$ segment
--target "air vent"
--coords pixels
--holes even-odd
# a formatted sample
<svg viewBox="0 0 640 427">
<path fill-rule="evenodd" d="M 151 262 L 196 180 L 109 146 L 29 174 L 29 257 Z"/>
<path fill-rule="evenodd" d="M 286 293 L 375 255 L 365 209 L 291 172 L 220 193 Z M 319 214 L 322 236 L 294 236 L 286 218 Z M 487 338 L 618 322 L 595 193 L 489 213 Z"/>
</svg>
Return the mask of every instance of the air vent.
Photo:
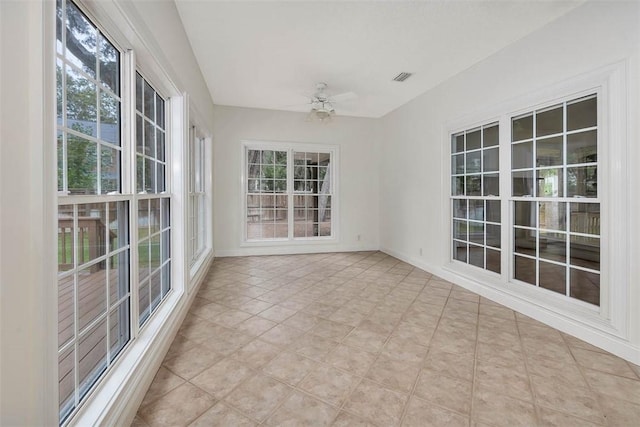
<svg viewBox="0 0 640 427">
<path fill-rule="evenodd" d="M 406 72 L 402 72 L 393 78 L 393 81 L 402 82 L 403 82 L 407 79 L 413 74 L 411 73 Z"/>
</svg>

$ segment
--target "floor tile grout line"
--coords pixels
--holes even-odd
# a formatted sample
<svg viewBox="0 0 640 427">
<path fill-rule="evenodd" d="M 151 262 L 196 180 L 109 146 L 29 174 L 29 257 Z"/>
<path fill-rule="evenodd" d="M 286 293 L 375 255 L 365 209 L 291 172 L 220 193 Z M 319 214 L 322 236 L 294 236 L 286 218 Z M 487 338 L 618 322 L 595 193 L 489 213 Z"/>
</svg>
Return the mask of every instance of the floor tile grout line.
<svg viewBox="0 0 640 427">
<path fill-rule="evenodd" d="M 574 361 L 576 366 L 580 373 L 582 378 L 596 403 L 601 415 L 602 415 L 605 424 L 603 425 L 608 426 L 609 424 L 605 411 L 600 402 L 599 395 L 596 390 L 593 389 L 584 371 L 585 368 L 579 363 L 574 354 L 571 347 L 561 332 L 561 337 L 570 354 Z"/>
<path fill-rule="evenodd" d="M 238 310 L 244 312 L 238 304 L 245 298 L 249 299 L 245 303 L 252 301 L 262 301 L 257 297 L 250 296 L 252 287 L 259 287 L 253 277 L 252 273 L 243 274 L 251 269 L 260 270 L 280 271 L 282 275 L 287 275 L 288 280 L 271 289 L 265 288 L 267 292 L 276 291 L 272 295 L 277 297 L 279 305 L 291 301 L 290 305 L 283 305 L 296 311 L 291 317 L 303 312 L 307 307 L 321 300 L 323 296 L 329 295 L 333 290 L 345 290 L 340 294 L 346 299 L 339 306 L 335 307 L 333 312 L 325 317 L 315 316 L 321 319 L 331 321 L 330 317 L 338 310 L 347 306 L 357 298 L 364 299 L 373 304 L 371 309 L 354 325 L 345 325 L 353 329 L 336 341 L 338 344 L 321 357 L 311 359 L 321 365 L 328 366 L 343 372 L 354 375 L 351 371 L 334 366 L 326 358 L 340 345 L 352 346 L 345 343 L 345 339 L 366 320 L 370 318 L 389 297 L 397 297 L 394 301 L 405 309 L 399 317 L 394 318 L 394 326 L 389 333 L 385 332 L 386 338 L 380 347 L 376 349 L 375 358 L 364 373 L 342 401 L 332 421 L 343 411 L 352 413 L 344 408 L 354 391 L 360 386 L 365 379 L 385 389 L 398 393 L 389 386 L 367 378 L 373 367 L 380 359 L 390 341 L 405 318 L 407 312 L 425 291 L 430 280 L 436 276 L 430 275 L 421 285 L 420 290 L 416 291 L 414 286 L 403 287 L 403 283 L 417 268 L 404 268 L 405 265 L 389 256 L 374 257 L 380 253 L 370 252 L 363 258 L 334 257 L 326 254 L 322 259 L 313 258 L 313 268 L 304 267 L 304 262 L 295 262 L 295 268 L 286 273 L 282 269 L 287 257 L 278 256 L 270 259 L 278 262 L 272 265 L 258 257 L 251 257 L 224 265 L 217 269 L 213 267 L 207 275 L 206 282 L 210 283 L 216 280 L 215 272 L 224 272 L 224 282 L 219 286 L 208 286 L 208 291 L 214 293 L 218 290 L 220 298 L 228 298 L 228 305 L 223 305 L 228 310 Z M 440 305 L 440 311 L 436 325 L 433 329 L 427 346 L 427 350 L 419 364 L 420 369 L 412 385 L 402 411 L 400 422 L 404 422 L 410 400 L 414 397 L 417 384 L 425 367 L 425 361 L 434 348 L 432 340 L 445 317 L 447 304 L 451 301 L 469 301 L 462 295 L 451 295 L 458 288 L 449 286 L 449 292 L 444 305 Z M 516 315 L 515 322 L 518 334 L 518 341 L 525 367 L 525 371 L 529 382 L 528 386 L 533 402 L 537 423 L 542 422 L 540 408 L 547 406 L 538 403 L 527 356 L 524 351 L 524 337 L 522 333 L 522 327 L 529 324 L 535 325 L 536 321 L 526 322 Z M 318 268 L 329 259 L 339 259 L 341 269 L 330 273 L 338 280 L 326 288 L 331 291 L 321 292 L 308 292 L 320 284 L 321 280 L 315 275 Z M 473 405 L 477 386 L 476 382 L 479 344 L 480 313 L 482 301 L 481 297 L 476 305 L 478 309 L 476 316 L 473 362 L 471 406 L 469 418 L 473 420 L 472 416 L 475 411 Z M 603 414 L 601 401 L 597 392 L 587 378 L 585 371 L 586 367 L 577 362 L 573 346 L 568 342 L 568 338 L 561 334 L 564 345 L 568 349 L 578 368 L 582 378 L 591 394 Z M 258 372 L 271 377 L 262 371 L 263 367 L 285 352 L 292 352 L 302 357 L 309 358 L 305 354 L 299 353 L 288 345 L 282 347 L 278 344 L 279 352 L 268 361 L 255 368 L 250 368 L 251 372 Z M 256 340 L 269 330 L 264 330 L 259 335 L 249 334 L 250 339 L 239 346 L 229 353 L 222 355 L 223 359 L 232 358 L 235 353 Z M 151 404 L 187 382 L 193 385 L 192 381 L 178 375 L 162 364 L 167 370 L 185 382 L 155 397 Z M 236 333 L 247 334 L 236 329 L 239 324 L 258 315 L 253 313 L 245 312 L 251 317 L 231 326 L 221 326 Z M 293 386 L 286 386 L 325 403 L 329 403 L 306 391 L 299 389 L 298 385 L 302 383 L 304 379 Z M 368 288 L 374 291 L 384 290 L 384 297 L 374 293 L 374 298 L 367 299 L 364 294 Z M 315 327 L 301 330 L 302 334 L 292 342 L 312 335 Z M 605 375 L 612 375 L 632 381 L 637 380 L 597 369 L 593 372 L 600 372 Z M 189 315 L 204 322 L 215 323 L 192 312 L 190 307 Z M 551 408 L 560 413 L 569 415 L 583 420 L 582 416 L 559 409 Z M 464 317 L 453 316 L 446 318 L 454 322 L 466 322 Z M 374 262 L 367 267 L 357 264 L 364 259 L 369 259 Z M 413 298 L 408 303 L 404 302 L 405 291 L 412 294 Z M 352 282 L 360 280 L 366 285 L 356 286 L 348 286 Z M 629 366 L 636 377 L 640 378 L 640 374 L 633 366 Z M 290 391 L 288 395 L 276 406 L 280 407 L 294 391 Z M 352 275 L 352 268 L 362 268 L 358 274 Z M 236 274 L 242 274 L 242 279 L 233 280 Z M 232 290 L 235 282 L 240 289 L 236 292 Z M 202 339 L 197 339 L 194 345 L 202 345 Z M 271 413 L 262 420 L 261 424 L 265 424 Z M 273 327 L 285 323 L 286 319 L 281 322 L 277 322 Z M 207 298 L 202 299 L 214 303 L 220 303 L 216 300 L 211 301 Z M 174 357 L 179 357 L 182 351 L 174 353 Z M 344 270 L 350 270 L 345 274 L 336 274 Z M 287 384 L 277 378 L 272 378 L 280 383 Z M 184 335 L 182 339 L 194 341 Z M 502 316 L 490 316 L 500 320 Z M 393 312 L 394 303 L 384 309 L 391 307 Z M 358 418 L 362 418 L 359 414 L 352 414 Z M 213 402 L 222 402 L 224 398 Z M 245 382 L 242 382 L 235 387 L 239 387 Z M 452 284 L 442 280 L 444 284 Z M 234 392 L 235 388 L 226 395 Z M 297 272 L 295 276 L 290 272 Z M 267 302 L 273 306 L 274 302 Z M 245 365 L 249 368 L 254 365 Z M 401 395 L 407 394 L 401 391 Z M 332 337 L 327 339 L 333 341 Z M 442 405 L 433 404 L 438 407 Z"/>
<path fill-rule="evenodd" d="M 262 424 L 268 420 L 269 418 L 277 409 L 275 409 L 259 424 Z M 279 403 L 278 407 L 282 405 L 286 399 L 288 399 L 293 392 L 294 391 L 291 391 L 288 396 Z M 305 393 L 306 395 L 306 391 L 303 390 L 298 388 L 298 385 L 294 386 L 294 390 L 297 390 Z M 285 349 L 281 349 L 280 353 L 281 355 L 283 351 L 286 351 L 290 348 L 287 345 Z M 233 393 L 233 390 L 229 392 L 225 397 L 231 395 L 229 394 Z M 325 403 L 329 404 L 330 403 L 325 401 L 321 399 L 319 400 Z M 305 376 L 306 379 L 310 374 L 311 376 L 311 372 L 310 372 Z M 298 383 L 298 384 L 302 384 L 300 383 L 304 382 L 304 378 Z M 314 395 L 309 395 L 315 398 L 319 398 L 318 397 Z M 282 322 L 278 322 L 278 324 L 282 324 L 284 321 Z M 346 401 L 346 399 L 345 399 L 342 404 L 343 405 Z M 306 335 L 309 331 L 306 331 L 305 334 Z M 319 363 L 323 363 L 322 361 L 318 361 Z M 239 387 L 242 383 L 236 386 Z M 338 412 L 336 415 L 337 418 L 337 414 L 340 412 L 338 410 Z M 260 338 L 258 337 L 254 338 L 256 339 Z M 230 355 L 226 357 L 231 357 L 231 355 Z M 296 354 L 300 354 L 298 353 L 296 352 Z M 336 406 L 332 405 L 330 406 L 334 406 L 334 407 Z M 276 355 L 274 358 L 277 357 Z M 228 405 L 228 402 L 224 402 L 227 403 Z M 222 401 L 224 399 L 223 397 Z M 290 316 L 291 317 L 294 315 Z M 235 408 L 238 409 L 240 408 Z"/>
<path fill-rule="evenodd" d="M 367 375 L 373 367 L 380 356 L 381 350 L 375 353 L 376 357 L 370 365 L 366 372 L 364 372 L 357 383 L 349 392 L 345 397 L 342 402 L 336 415 L 336 417 L 332 421 L 333 423 L 339 414 L 344 408 L 346 404 L 349 400 L 351 396 L 360 385 L 366 379 L 371 380 L 367 378 Z M 392 335 L 392 333 L 387 336 L 387 338 L 380 348 L 384 348 L 384 347 Z M 343 340 L 347 338 L 353 331 L 357 329 L 356 325 L 343 339 Z M 369 310 L 368 314 L 372 313 L 375 307 Z M 381 385 L 374 381 L 373 382 L 379 385 Z M 397 324 L 394 329 L 397 328 Z"/>
<path fill-rule="evenodd" d="M 410 405 L 413 397 L 414 397 L 417 385 L 421 378 L 423 372 L 425 359 L 428 355 L 431 348 L 431 340 L 441 321 L 444 309 L 443 307 L 433 332 L 432 331 L 431 337 L 427 346 L 427 351 L 423 357 L 418 373 L 416 377 L 413 382 L 411 389 L 409 393 L 401 414 L 399 425 L 403 424 Z M 425 283 L 420 291 L 412 301 L 411 305 L 409 307 L 414 304 L 418 297 L 425 289 L 427 286 Z M 403 319 L 409 309 L 408 307 L 403 314 Z M 393 331 L 397 330 L 399 323 L 398 323 Z M 448 296 L 447 299 L 448 302 Z M 446 307 L 446 301 L 445 304 Z"/>
<path fill-rule="evenodd" d="M 478 310 L 476 322 L 476 336 L 473 363 L 472 383 L 472 387 L 470 399 L 471 399 L 470 405 L 469 418 L 470 422 L 474 420 L 475 414 L 474 406 L 477 383 L 476 379 L 477 375 L 478 349 L 479 332 L 480 324 L 480 298 L 478 304 Z"/>
<path fill-rule="evenodd" d="M 383 344 L 376 354 L 376 357 L 370 365 L 366 372 L 364 372 L 357 384 L 353 387 L 343 401 L 336 417 L 339 415 L 340 411 L 344 410 L 345 405 L 346 405 L 354 391 L 359 387 L 362 382 L 366 379 L 375 383 L 385 388 L 385 386 L 366 377 L 369 373 L 379 358 L 382 353 L 382 350 L 386 345 L 389 341 L 393 335 L 393 333 L 397 328 L 400 322 L 397 322 L 395 326 L 392 331 L 388 334 L 387 338 Z M 368 314 L 372 313 L 375 308 L 380 304 L 378 302 L 375 307 L 370 310 Z M 405 403 L 404 407 L 407 406 L 410 398 L 410 394 Z M 348 334 L 342 339 L 345 339 L 350 335 Z M 402 421 L 402 416 L 400 420 L 399 425 L 400 425 Z M 411 301 L 414 302 L 417 296 Z M 384 295 L 388 295 L 391 291 L 390 291 Z M 402 314 L 406 313 L 406 309 Z M 351 332 L 357 328 L 356 326 Z M 405 278 L 408 274 L 404 276 Z"/>
<path fill-rule="evenodd" d="M 517 315 L 515 315 L 515 321 L 516 329 L 518 333 L 518 342 L 519 342 L 526 374 L 529 385 L 529 391 L 531 395 L 533 404 L 536 421 L 539 425 L 542 423 L 542 417 L 538 403 L 537 395 L 533 385 L 533 381 L 528 364 L 527 355 L 521 331 L 520 321 L 518 319 Z"/>
</svg>

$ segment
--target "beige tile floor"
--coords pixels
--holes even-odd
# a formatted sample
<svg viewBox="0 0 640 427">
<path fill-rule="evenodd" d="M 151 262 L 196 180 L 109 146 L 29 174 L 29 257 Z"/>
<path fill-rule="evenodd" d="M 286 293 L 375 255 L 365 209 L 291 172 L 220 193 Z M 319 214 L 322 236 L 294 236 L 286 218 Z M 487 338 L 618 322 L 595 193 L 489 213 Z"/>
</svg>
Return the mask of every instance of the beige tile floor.
<svg viewBox="0 0 640 427">
<path fill-rule="evenodd" d="M 380 252 L 284 256 L 225 258 L 215 261 L 135 418 L 133 426 L 274 426 L 278 425 L 341 426 L 636 426 L 640 425 L 640 368 L 621 359 Z"/>
</svg>

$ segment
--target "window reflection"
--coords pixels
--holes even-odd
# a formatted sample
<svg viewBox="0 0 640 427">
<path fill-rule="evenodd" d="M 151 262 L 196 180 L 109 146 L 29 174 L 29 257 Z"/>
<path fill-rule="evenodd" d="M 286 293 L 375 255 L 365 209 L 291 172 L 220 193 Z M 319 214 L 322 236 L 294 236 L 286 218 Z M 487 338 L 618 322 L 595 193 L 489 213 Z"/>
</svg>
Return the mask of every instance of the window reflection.
<svg viewBox="0 0 640 427">
<path fill-rule="evenodd" d="M 469 245 L 469 264 L 477 267 L 484 268 L 484 261 L 485 257 L 484 252 L 484 247 L 480 246 L 473 245 Z"/>
<path fill-rule="evenodd" d="M 535 285 L 536 283 L 536 262 L 534 259 L 522 257 L 515 255 L 514 258 L 514 275 L 515 279 L 528 283 Z"/>
<path fill-rule="evenodd" d="M 499 126 L 496 122 L 452 135 L 451 160 L 452 186 L 451 191 L 453 196 L 466 196 L 467 198 L 453 198 L 452 229 L 452 259 L 487 270 L 499 273 L 501 269 L 500 242 L 500 201 L 493 197 L 500 195 L 499 172 Z"/>
<path fill-rule="evenodd" d="M 454 240 L 453 244 L 454 244 L 453 252 L 454 251 L 453 257 L 454 259 L 462 262 L 466 262 L 467 260 L 467 244 L 459 241 Z"/>
<path fill-rule="evenodd" d="M 483 151 L 483 172 L 494 172 L 499 170 L 499 156 L 498 147 L 493 149 L 488 149 Z"/>
<path fill-rule="evenodd" d="M 563 168 L 557 169 L 539 169 L 536 171 L 537 191 L 537 197 L 562 197 L 564 192 L 563 173 Z"/>
<path fill-rule="evenodd" d="M 536 137 L 540 137 L 548 135 L 562 133 L 563 129 L 563 107 L 556 107 L 536 114 Z"/>
<path fill-rule="evenodd" d="M 539 266 L 540 275 L 539 279 L 540 287 L 565 295 L 566 291 L 566 266 L 540 261 Z"/>
<path fill-rule="evenodd" d="M 570 203 L 571 219 L 571 232 L 595 235 L 600 235 L 600 203 Z"/>
<path fill-rule="evenodd" d="M 567 168 L 567 197 L 589 197 L 593 198 L 597 197 L 597 166 L 588 166 L 586 167 L 573 167 Z"/>
<path fill-rule="evenodd" d="M 499 143 L 499 128 L 497 124 L 492 126 L 484 127 L 483 132 L 483 147 L 488 147 L 497 146 Z"/>
<path fill-rule="evenodd" d="M 515 228 L 514 231 L 514 251 L 520 254 L 523 254 L 535 256 L 536 254 L 536 231 L 527 229 Z"/>
<path fill-rule="evenodd" d="M 466 176 L 466 194 L 469 196 L 481 196 L 481 175 L 475 175 L 471 176 Z"/>
<path fill-rule="evenodd" d="M 512 119 L 512 141 L 518 141 L 533 138 L 533 115 L 528 115 L 526 116 Z"/>
<path fill-rule="evenodd" d="M 465 199 L 454 199 L 453 202 L 453 214 L 454 218 L 458 218 L 465 219 L 467 216 L 467 200 Z"/>
<path fill-rule="evenodd" d="M 536 227 L 536 217 L 535 202 L 521 201 L 516 201 L 514 204 L 514 217 L 515 219 L 514 224 L 517 226 L 532 227 Z"/>
<path fill-rule="evenodd" d="M 536 145 L 536 166 L 554 166 L 563 164 L 563 137 L 553 137 L 551 138 L 537 140 Z"/>
<path fill-rule="evenodd" d="M 513 196 L 533 196 L 533 185 L 534 181 L 533 176 L 533 171 L 520 171 L 518 172 L 512 172 L 512 192 Z"/>
<path fill-rule="evenodd" d="M 496 248 L 501 248 L 501 228 L 499 225 L 487 224 L 486 227 L 486 245 Z"/>
<path fill-rule="evenodd" d="M 484 221 L 484 205 L 485 201 L 477 199 L 470 199 L 469 202 L 469 219 L 474 220 L 480 221 Z"/>
<path fill-rule="evenodd" d="M 493 250 L 487 247 L 486 252 L 486 269 L 495 272 L 499 274 L 501 271 L 501 251 Z"/>
<path fill-rule="evenodd" d="M 466 149 L 467 151 L 481 148 L 481 135 L 480 130 L 474 130 L 476 131 L 467 132 L 466 135 Z"/>
<path fill-rule="evenodd" d="M 468 225 L 469 241 L 475 243 L 483 245 L 485 243 L 484 240 L 485 235 L 484 234 L 485 230 L 484 229 L 484 222 L 479 222 L 469 221 Z"/>
<path fill-rule="evenodd" d="M 597 125 L 597 96 L 590 96 L 567 104 L 567 130 L 570 131 L 598 126 Z"/>
<path fill-rule="evenodd" d="M 600 274 L 577 269 L 572 267 L 570 270 L 570 296 L 595 305 L 600 305 Z"/>
<path fill-rule="evenodd" d="M 499 196 L 500 193 L 499 188 L 499 174 L 484 174 L 483 177 L 483 196 Z"/>
<path fill-rule="evenodd" d="M 566 263 L 566 235 L 563 233 L 558 233 L 540 232 L 538 242 L 539 257 L 560 262 Z"/>
<path fill-rule="evenodd" d="M 546 229 L 564 231 L 566 230 L 566 203 L 562 202 L 539 202 L 539 225 L 541 229 Z"/>
<path fill-rule="evenodd" d="M 570 164 L 593 163 L 597 162 L 598 157 L 597 154 L 597 131 L 593 130 L 591 131 L 575 133 L 567 136 L 567 163 Z"/>
<path fill-rule="evenodd" d="M 512 145 L 512 169 L 533 168 L 533 142 L 525 142 Z"/>
<path fill-rule="evenodd" d="M 466 170 L 465 168 L 467 174 L 472 173 L 477 173 L 481 172 L 481 151 L 476 151 L 474 152 L 470 152 L 466 154 Z"/>
<path fill-rule="evenodd" d="M 500 200 L 486 200 L 486 212 L 487 221 L 496 223 L 500 223 L 501 219 L 501 204 Z"/>
<path fill-rule="evenodd" d="M 595 237 L 578 236 L 572 235 L 570 243 L 570 265 L 583 267 L 598 271 L 600 268 L 600 239 Z"/>
</svg>

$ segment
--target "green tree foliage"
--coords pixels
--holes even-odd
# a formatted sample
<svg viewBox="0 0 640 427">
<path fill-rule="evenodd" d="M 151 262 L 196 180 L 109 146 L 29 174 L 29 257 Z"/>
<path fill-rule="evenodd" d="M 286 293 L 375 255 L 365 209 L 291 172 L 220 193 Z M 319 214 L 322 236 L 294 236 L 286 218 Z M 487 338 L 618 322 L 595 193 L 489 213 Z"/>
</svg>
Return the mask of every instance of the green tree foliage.
<svg viewBox="0 0 640 427">
<path fill-rule="evenodd" d="M 63 23 L 62 8 L 57 7 L 57 39 L 60 47 L 64 33 L 65 56 L 73 66 L 59 62 L 56 68 L 57 115 L 59 124 L 66 118 L 66 126 L 78 133 L 88 135 L 105 140 L 107 125 L 119 127 L 119 101 L 106 91 L 105 87 L 117 94 L 119 73 L 119 54 L 115 49 L 71 2 L 67 2 L 66 11 L 66 19 Z M 58 159 L 58 189 L 63 190 L 63 177 L 66 169 L 67 188 L 72 194 L 91 194 L 96 192 L 98 179 L 102 179 L 103 192 L 117 190 L 118 180 L 108 176 L 118 172 L 114 168 L 119 160 L 119 152 L 70 132 L 66 136 L 66 146 L 63 142 L 63 135 L 59 134 L 57 143 Z M 119 130 L 111 131 L 110 142 L 119 145 Z M 105 86 L 99 85 L 82 74 L 80 70 L 93 79 L 98 78 Z M 98 135 L 98 123 L 99 119 L 102 127 L 102 135 Z M 98 158 L 100 158 L 100 169 L 103 176 L 98 177 Z M 99 65 L 99 74 L 95 71 Z"/>
</svg>

